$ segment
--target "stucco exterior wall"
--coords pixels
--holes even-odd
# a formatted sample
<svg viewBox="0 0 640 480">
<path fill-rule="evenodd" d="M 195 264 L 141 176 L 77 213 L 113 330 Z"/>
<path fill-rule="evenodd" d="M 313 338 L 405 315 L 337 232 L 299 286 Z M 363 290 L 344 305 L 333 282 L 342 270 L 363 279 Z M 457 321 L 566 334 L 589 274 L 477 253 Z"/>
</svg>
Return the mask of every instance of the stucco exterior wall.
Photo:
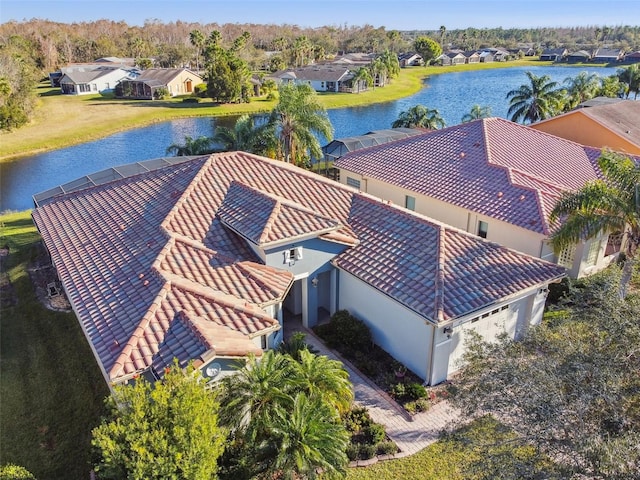
<svg viewBox="0 0 640 480">
<path fill-rule="evenodd" d="M 425 319 L 353 276 L 339 269 L 338 273 L 339 293 L 339 309 L 346 309 L 353 315 L 364 322 L 370 329 L 374 342 L 422 378 L 426 380 L 429 369 L 429 362 L 433 331 L 433 327 L 427 323 Z"/>
<path fill-rule="evenodd" d="M 617 151 L 624 152 L 630 154 L 640 155 L 640 146 L 634 144 L 577 110 L 573 112 L 530 125 L 531 128 L 579 143 L 583 145 L 599 148 L 603 148 L 607 147 Z"/>
</svg>

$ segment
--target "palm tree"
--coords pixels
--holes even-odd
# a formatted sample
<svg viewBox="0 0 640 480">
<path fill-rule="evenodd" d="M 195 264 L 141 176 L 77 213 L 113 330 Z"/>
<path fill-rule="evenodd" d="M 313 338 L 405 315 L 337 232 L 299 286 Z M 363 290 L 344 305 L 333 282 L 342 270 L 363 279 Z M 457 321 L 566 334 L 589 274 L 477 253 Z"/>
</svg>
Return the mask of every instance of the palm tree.
<svg viewBox="0 0 640 480">
<path fill-rule="evenodd" d="M 508 92 L 506 98 L 510 100 L 510 107 L 508 111 L 512 121 L 516 122 L 521 119 L 525 122 L 531 123 L 551 117 L 557 114 L 561 109 L 563 92 L 555 89 L 559 83 L 551 81 L 549 76 L 545 75 L 538 77 L 530 72 L 525 72 L 530 82 L 531 83 L 522 85 L 518 88 Z"/>
<path fill-rule="evenodd" d="M 551 212 L 550 222 L 562 222 L 549 239 L 556 253 L 582 240 L 593 238 L 601 234 L 624 232 L 624 251 L 625 259 L 619 289 L 620 298 L 624 298 L 632 274 L 637 252 L 640 245 L 640 166 L 630 158 L 611 152 L 604 152 L 599 159 L 598 163 L 603 175 L 603 179 L 587 183 L 578 191 L 564 193 Z"/>
<path fill-rule="evenodd" d="M 441 25 L 439 29 L 441 40 L 441 46 L 444 51 L 444 44 L 446 33 L 446 27 L 443 25 Z"/>
<path fill-rule="evenodd" d="M 305 348 L 298 352 L 299 360 L 291 366 L 298 385 L 309 397 L 317 397 L 323 399 L 336 409 L 337 414 L 345 413 L 351 406 L 353 399 L 353 392 L 348 373 L 339 361 L 332 360 L 322 355 L 315 355 Z"/>
<path fill-rule="evenodd" d="M 179 144 L 175 143 L 166 148 L 166 154 L 172 154 L 176 156 L 203 155 L 203 154 L 212 153 L 211 145 L 212 139 L 208 137 L 201 136 L 195 139 L 189 136 L 185 136 L 185 144 Z"/>
<path fill-rule="evenodd" d="M 201 31 L 196 29 L 196 30 L 191 31 L 189 35 L 190 39 L 190 43 L 196 48 L 196 69 L 198 70 L 200 69 L 200 65 L 199 61 L 202 50 L 205 44 L 205 36 Z"/>
<path fill-rule="evenodd" d="M 278 103 L 270 115 L 268 127 L 277 140 L 278 147 L 277 158 L 290 163 L 302 164 L 311 158 L 321 158 L 323 153 L 317 136 L 322 136 L 329 142 L 333 137 L 333 127 L 327 115 L 326 110 L 319 101 L 316 93 L 311 86 L 304 84 L 284 84 L 279 87 L 279 99 Z"/>
<path fill-rule="evenodd" d="M 596 74 L 589 74 L 584 71 L 573 77 L 569 77 L 565 78 L 564 83 L 568 85 L 567 92 L 570 96 L 570 100 L 567 105 L 570 109 L 574 108 L 581 103 L 594 97 L 602 85 L 600 77 Z"/>
<path fill-rule="evenodd" d="M 491 106 L 485 106 L 483 107 L 477 104 L 474 104 L 471 109 L 470 112 L 464 115 L 461 120 L 462 123 L 466 123 L 483 118 L 487 118 L 491 116 Z"/>
<path fill-rule="evenodd" d="M 262 155 L 266 155 L 270 150 L 274 150 L 274 145 L 269 145 L 270 139 L 267 131 L 265 125 L 256 126 L 254 117 L 247 114 L 245 114 L 238 118 L 233 128 L 221 126 L 217 127 L 211 142 L 221 145 L 223 151 L 245 151 Z"/>
<path fill-rule="evenodd" d="M 621 82 L 627 85 L 626 99 L 628 98 L 630 93 L 634 92 L 634 99 L 637 99 L 637 96 L 640 91 L 640 65 L 636 63 L 624 68 L 618 70 L 618 77 Z"/>
<path fill-rule="evenodd" d="M 356 93 L 359 93 L 363 84 L 367 87 L 373 86 L 373 79 L 370 72 L 368 68 L 362 67 L 357 70 L 352 80 L 352 86 L 356 89 Z"/>
<path fill-rule="evenodd" d="M 293 386 L 289 375 L 292 358 L 273 351 L 267 351 L 259 361 L 254 355 L 249 357 L 245 366 L 234 375 L 223 378 L 221 384 L 220 405 L 221 403 L 220 418 L 221 423 L 231 428 L 235 428 L 243 432 L 247 439 L 251 441 L 262 438 L 268 433 L 268 424 L 277 406 L 288 409 L 291 405 L 291 398 L 289 393 Z"/>
<path fill-rule="evenodd" d="M 303 479 L 319 479 L 322 471 L 322 478 L 344 478 L 348 461 L 345 451 L 349 441 L 349 436 L 341 422 L 334 419 L 327 404 L 317 397 L 309 398 L 303 393 L 299 393 L 294 397 L 292 409 L 276 408 L 269 422 L 270 435 L 263 448 L 275 452 L 266 478 Z"/>
<path fill-rule="evenodd" d="M 421 105 L 416 105 L 408 110 L 400 113 L 397 120 L 392 123 L 392 128 L 406 127 L 407 128 L 419 128 L 436 129 L 445 127 L 445 123 L 438 110 L 436 109 L 429 109 L 428 107 Z"/>
</svg>

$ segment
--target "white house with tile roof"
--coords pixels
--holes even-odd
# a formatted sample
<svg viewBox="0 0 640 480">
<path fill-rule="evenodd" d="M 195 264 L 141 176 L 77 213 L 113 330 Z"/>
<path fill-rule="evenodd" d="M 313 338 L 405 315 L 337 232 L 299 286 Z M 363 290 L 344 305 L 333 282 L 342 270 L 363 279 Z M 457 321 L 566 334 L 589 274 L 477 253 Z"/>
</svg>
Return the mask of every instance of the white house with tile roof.
<svg viewBox="0 0 640 480">
<path fill-rule="evenodd" d="M 489 339 L 505 329 L 512 337 L 541 319 L 548 284 L 565 276 L 563 267 L 508 249 L 287 164 L 243 152 L 232 152 L 165 162 L 143 172 L 138 168 L 100 184 L 82 183 L 84 188 L 61 194 L 37 195 L 33 218 L 107 382 L 120 383 L 138 375 L 161 376 L 174 357 L 183 365 L 192 360 L 211 379 L 230 368 L 230 361 L 274 347 L 282 340 L 282 323 L 298 313 L 307 327 L 317 325 L 319 308 L 332 312 L 346 308 L 371 327 L 376 342 L 431 384 L 439 383 L 458 368 L 457 361 L 465 349 L 463 338 L 472 329 Z"/>
<path fill-rule="evenodd" d="M 578 277 L 600 270 L 615 260 L 620 249 L 620 236 L 604 235 L 567 249 L 556 257 L 547 242 L 553 228 L 548 219 L 550 212 L 563 191 L 577 190 L 587 182 L 602 177 L 597 163 L 601 149 L 588 147 L 499 118 L 489 118 L 475 121 L 353 152 L 339 158 L 333 165 L 340 170 L 340 182 L 479 236 L 536 257 L 555 262 L 566 267 L 570 275 Z"/>
</svg>

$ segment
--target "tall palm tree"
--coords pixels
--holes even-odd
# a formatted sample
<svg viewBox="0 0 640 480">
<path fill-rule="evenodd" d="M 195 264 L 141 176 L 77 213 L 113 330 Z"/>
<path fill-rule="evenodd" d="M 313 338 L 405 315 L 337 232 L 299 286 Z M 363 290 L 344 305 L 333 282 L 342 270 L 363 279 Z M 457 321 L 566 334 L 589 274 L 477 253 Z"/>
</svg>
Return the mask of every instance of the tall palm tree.
<svg viewBox="0 0 640 480">
<path fill-rule="evenodd" d="M 284 84 L 279 87 L 279 99 L 278 103 L 270 115 L 268 126 L 277 140 L 278 147 L 277 158 L 290 163 L 303 164 L 311 158 L 321 158 L 323 153 L 317 136 L 323 136 L 328 142 L 332 139 L 333 129 L 325 108 L 319 101 L 316 93 L 311 86 L 304 84 Z"/>
<path fill-rule="evenodd" d="M 208 137 L 202 136 L 195 139 L 189 136 L 185 136 L 185 140 L 184 144 L 179 144 L 175 143 L 166 148 L 166 154 L 172 154 L 176 156 L 203 155 L 203 154 L 212 153 L 211 145 L 212 139 Z"/>
<path fill-rule="evenodd" d="M 444 44 L 446 33 L 446 26 L 442 25 L 441 25 L 439 29 L 441 40 L 441 46 L 444 51 Z"/>
<path fill-rule="evenodd" d="M 620 81 L 627 85 L 626 99 L 628 98 L 630 93 L 634 93 L 634 99 L 637 99 L 638 94 L 640 91 L 640 64 L 635 63 L 625 68 L 619 69 L 617 74 Z"/>
<path fill-rule="evenodd" d="M 538 77 L 530 72 L 525 72 L 529 80 L 529 84 L 523 84 L 518 88 L 508 92 L 506 98 L 510 100 L 510 107 L 508 111 L 512 121 L 516 122 L 520 120 L 531 123 L 551 117 L 557 114 L 561 110 L 563 94 L 561 90 L 556 90 L 558 83 L 551 81 L 549 76 L 545 75 Z"/>
<path fill-rule="evenodd" d="M 625 259 L 619 289 L 619 296 L 624 299 L 633 270 L 640 241 L 640 164 L 627 157 L 611 152 L 604 152 L 599 159 L 598 163 L 603 175 L 603 179 L 590 182 L 577 191 L 564 193 L 551 212 L 550 222 L 561 222 L 550 238 L 553 248 L 557 252 L 582 240 L 593 238 L 603 233 L 624 232 L 624 249 Z"/>
<path fill-rule="evenodd" d="M 567 84 L 567 92 L 570 96 L 570 100 L 567 104 L 568 109 L 574 108 L 585 101 L 594 97 L 600 88 L 602 84 L 600 77 L 596 74 L 588 74 L 585 70 L 574 77 L 568 77 L 564 79 L 564 83 Z"/>
<path fill-rule="evenodd" d="M 335 408 L 337 413 L 345 413 L 351 406 L 353 399 L 353 392 L 348 373 L 339 361 L 332 360 L 325 356 L 312 354 L 307 348 L 298 352 L 299 360 L 292 364 L 292 370 L 300 388 L 310 397 L 317 397 L 322 398 Z"/>
<path fill-rule="evenodd" d="M 466 123 L 483 118 L 487 118 L 491 116 L 491 106 L 481 106 L 476 104 L 471 107 L 470 112 L 464 115 L 461 120 L 462 123 Z"/>
<path fill-rule="evenodd" d="M 303 393 L 299 393 L 294 397 L 291 409 L 277 408 L 269 422 L 271 437 L 265 442 L 268 449 L 275 452 L 266 478 L 303 479 L 316 479 L 321 477 L 329 479 L 344 478 L 348 461 L 345 451 L 349 441 L 349 436 L 341 422 L 332 420 L 330 409 L 319 397 L 309 398 Z"/>
<path fill-rule="evenodd" d="M 195 29 L 189 33 L 190 43 L 195 47 L 196 51 L 196 69 L 199 70 L 200 68 L 200 56 L 205 44 L 206 39 L 203 33 L 199 30 Z"/>
<path fill-rule="evenodd" d="M 445 127 L 445 123 L 438 110 L 436 109 L 430 109 L 423 105 L 415 105 L 408 110 L 401 112 L 396 120 L 392 123 L 392 128 L 406 127 L 407 128 L 419 128 L 436 129 Z"/>
</svg>

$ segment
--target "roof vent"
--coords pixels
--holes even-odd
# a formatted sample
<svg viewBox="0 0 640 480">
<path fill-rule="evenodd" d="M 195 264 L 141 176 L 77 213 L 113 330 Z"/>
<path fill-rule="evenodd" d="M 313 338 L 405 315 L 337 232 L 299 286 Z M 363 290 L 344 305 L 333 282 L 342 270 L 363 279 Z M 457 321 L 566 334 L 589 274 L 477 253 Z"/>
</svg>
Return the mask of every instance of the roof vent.
<svg viewBox="0 0 640 480">
<path fill-rule="evenodd" d="M 465 152 L 461 152 L 460 154 L 460 158 L 464 158 L 466 156 Z"/>
<path fill-rule="evenodd" d="M 502 193 L 501 191 L 497 193 L 498 198 L 501 198 L 503 195 L 503 191 Z"/>
<path fill-rule="evenodd" d="M 525 198 L 524 194 L 523 196 L 522 194 L 519 198 L 520 201 L 523 201 Z"/>
</svg>

